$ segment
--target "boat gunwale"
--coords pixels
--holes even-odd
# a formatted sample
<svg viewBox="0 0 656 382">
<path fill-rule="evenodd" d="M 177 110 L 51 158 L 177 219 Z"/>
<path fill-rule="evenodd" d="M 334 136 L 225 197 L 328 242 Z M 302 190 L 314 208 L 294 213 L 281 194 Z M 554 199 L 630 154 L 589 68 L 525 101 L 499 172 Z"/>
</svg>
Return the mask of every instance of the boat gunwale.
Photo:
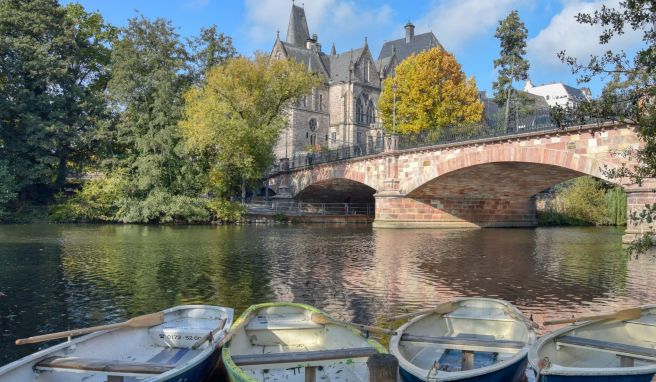
<svg viewBox="0 0 656 382">
<path fill-rule="evenodd" d="M 265 308 L 274 307 L 293 307 L 303 309 L 313 313 L 320 314 L 330 318 L 330 316 L 321 310 L 313 306 L 301 303 L 287 302 L 271 302 L 252 305 L 243 312 L 234 322 L 232 326 L 237 327 L 252 313 Z M 225 368 L 229 375 L 229 380 L 232 381 L 233 373 L 235 378 L 241 382 L 260 382 L 248 374 L 240 367 L 235 364 L 232 358 L 230 345 L 232 341 L 228 341 L 223 347 L 222 352 L 222 358 Z M 358 336 L 364 339 L 379 353 L 386 354 L 387 350 L 378 342 L 370 338 L 366 338 L 361 331 L 351 327 L 345 327 Z"/>
<path fill-rule="evenodd" d="M 226 328 L 232 321 L 234 317 L 234 310 L 231 308 L 212 305 L 192 304 L 187 305 L 180 305 L 165 309 L 161 311 L 164 315 L 178 311 L 193 309 L 205 309 L 221 311 L 225 313 L 227 320 L 224 328 L 220 331 L 221 335 L 213 337 L 212 346 L 206 346 L 203 350 L 183 364 L 167 372 L 145 378 L 142 382 L 153 382 L 167 378 L 174 377 L 182 373 L 192 369 L 202 362 L 214 352 L 216 344 L 224 337 L 228 330 Z M 63 350 L 70 347 L 116 331 L 124 330 L 124 328 L 115 328 L 117 329 L 103 330 L 84 335 L 43 349 L 0 367 L 0 379 L 6 373 L 10 372 L 18 368 L 26 366 L 31 363 L 35 364 L 40 360 L 45 359 L 53 353 Z M 138 328 L 145 330 L 150 329 L 148 328 Z M 85 371 L 79 371 L 81 374 Z"/>
<path fill-rule="evenodd" d="M 447 303 L 456 303 L 471 300 L 485 301 L 499 303 L 509 308 L 519 316 L 512 320 L 508 320 L 524 324 L 527 327 L 528 337 L 527 344 L 511 357 L 505 360 L 483 367 L 464 371 L 448 372 L 443 371 L 437 375 L 440 381 L 455 381 L 463 379 L 477 377 L 502 370 L 507 367 L 511 366 L 519 361 L 528 354 L 529 349 L 536 340 L 536 336 L 534 328 L 527 323 L 528 318 L 511 303 L 505 300 L 481 297 L 463 297 L 448 301 Z M 401 338 L 407 328 L 435 313 L 429 312 L 418 316 L 408 321 L 397 330 L 397 334 L 391 337 L 389 343 L 390 353 L 396 356 L 399 362 L 399 366 L 407 372 L 422 381 L 426 381 L 426 375 L 422 375 L 417 372 L 426 370 L 415 365 L 402 355 L 399 349 Z M 453 317 L 460 318 L 466 319 L 465 317 Z M 440 316 L 446 316 L 445 313 Z"/>
<path fill-rule="evenodd" d="M 528 358 L 530 366 L 536 370 L 539 375 L 585 376 L 608 376 L 631 375 L 640 375 L 650 373 L 656 374 L 656 364 L 640 366 L 603 368 L 597 367 L 577 367 L 565 366 L 558 364 L 553 364 L 548 368 L 540 369 L 538 364 L 540 360 L 539 353 L 545 344 L 553 341 L 564 334 L 583 327 L 602 323 L 610 320 L 591 320 L 575 323 L 570 325 L 566 325 L 540 338 L 529 350 Z M 656 304 L 641 305 L 640 307 L 643 311 L 656 308 Z M 639 325 L 640 323 L 633 320 L 623 321 L 624 322 Z M 650 324 L 641 324 L 645 326 Z"/>
</svg>

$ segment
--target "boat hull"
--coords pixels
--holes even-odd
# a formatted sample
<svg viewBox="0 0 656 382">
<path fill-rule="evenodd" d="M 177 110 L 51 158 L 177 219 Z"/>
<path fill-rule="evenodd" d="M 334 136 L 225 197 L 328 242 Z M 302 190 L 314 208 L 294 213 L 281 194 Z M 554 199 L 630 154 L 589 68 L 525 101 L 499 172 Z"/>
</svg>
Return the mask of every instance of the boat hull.
<svg viewBox="0 0 656 382">
<path fill-rule="evenodd" d="M 647 373 L 649 374 L 629 375 L 613 375 L 575 376 L 549 375 L 543 375 L 536 381 L 541 382 L 651 382 L 655 375 L 654 373 Z"/>
<path fill-rule="evenodd" d="M 528 361 L 526 356 L 519 360 L 519 361 L 504 368 L 490 373 L 473 377 L 449 379 L 450 381 L 475 382 L 519 382 L 524 375 Z M 402 368 L 400 368 L 400 374 L 404 382 L 425 382 L 426 378 L 419 378 Z"/>
<path fill-rule="evenodd" d="M 217 349 L 206 358 L 199 362 L 194 366 L 186 371 L 182 371 L 177 375 L 161 378 L 150 379 L 147 381 L 168 382 L 186 382 L 190 381 L 207 382 L 212 380 L 212 375 L 217 372 L 217 370 L 220 360 L 221 349 Z"/>
</svg>

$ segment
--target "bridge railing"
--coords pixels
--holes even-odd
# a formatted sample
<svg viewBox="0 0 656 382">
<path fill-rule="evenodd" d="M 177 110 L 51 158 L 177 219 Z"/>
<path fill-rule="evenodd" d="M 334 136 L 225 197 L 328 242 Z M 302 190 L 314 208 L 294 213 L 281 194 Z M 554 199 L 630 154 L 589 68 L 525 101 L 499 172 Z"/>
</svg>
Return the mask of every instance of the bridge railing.
<svg viewBox="0 0 656 382">
<path fill-rule="evenodd" d="M 370 155 L 378 154 L 384 151 L 384 142 L 383 137 L 377 137 L 365 143 L 343 147 L 336 149 L 298 154 L 291 157 L 289 163 L 289 168 L 297 168 L 332 162 Z"/>
<path fill-rule="evenodd" d="M 533 132 L 562 131 L 570 127 L 605 122 L 609 120 L 592 117 L 581 117 L 576 112 L 549 108 L 538 108 L 527 111 L 510 113 L 508 123 L 506 123 L 504 111 L 499 111 L 495 116 L 485 118 L 479 123 L 470 125 L 450 126 L 432 130 L 428 129 L 419 133 L 399 135 L 398 149 L 408 149 L 429 146 L 464 142 L 499 137 L 520 135 Z M 377 154 L 385 151 L 384 137 L 377 137 L 369 140 L 365 143 L 343 147 L 336 149 L 317 152 L 311 152 L 295 155 L 289 158 L 289 167 L 284 169 L 279 166 L 271 170 L 272 173 L 354 158 Z"/>
<path fill-rule="evenodd" d="M 434 130 L 425 130 L 419 133 L 399 136 L 399 149 L 406 149 L 445 144 L 465 142 L 497 137 L 512 136 L 535 132 L 563 131 L 570 127 L 596 123 L 601 123 L 607 121 L 602 119 L 589 117 L 584 118 L 575 117 L 573 113 L 555 115 L 559 111 L 551 109 L 537 109 L 531 112 L 511 116 L 506 126 L 502 113 L 498 113 L 496 118 L 485 118 L 482 123 L 474 125 L 450 126 Z"/>
<path fill-rule="evenodd" d="M 268 201 L 260 203 L 252 203 L 251 206 L 269 210 L 272 213 L 283 213 L 288 215 L 301 216 L 308 215 L 331 216 L 363 215 L 370 216 L 374 215 L 374 206 L 369 203 L 313 203 L 294 201 L 285 201 L 280 200 L 276 201 Z"/>
</svg>

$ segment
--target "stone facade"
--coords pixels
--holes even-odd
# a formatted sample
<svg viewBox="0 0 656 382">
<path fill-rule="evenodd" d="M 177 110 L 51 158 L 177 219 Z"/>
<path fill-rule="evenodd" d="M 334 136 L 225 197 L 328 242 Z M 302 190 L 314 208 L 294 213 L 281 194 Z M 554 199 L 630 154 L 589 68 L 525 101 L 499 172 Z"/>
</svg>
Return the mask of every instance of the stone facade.
<svg viewBox="0 0 656 382">
<path fill-rule="evenodd" d="M 388 76 L 393 74 L 394 67 L 409 55 L 440 45 L 432 32 L 414 36 L 414 27 L 410 22 L 405 28 L 405 37 L 385 43 L 376 61 L 365 38 L 362 47 L 337 54 L 334 44 L 329 54 L 324 53 L 316 35 L 310 36 L 303 8 L 293 4 L 285 42 L 277 35 L 271 54 L 274 59 L 293 59 L 307 66 L 309 70 L 321 74 L 325 80 L 324 84 L 301 98 L 288 110 L 289 122 L 275 149 L 275 153 L 278 158 L 289 158 L 295 155 L 304 155 L 310 149 L 323 148 L 334 149 L 347 146 L 359 146 L 364 150 L 382 137 L 382 127 L 377 107 L 383 80 Z"/>
</svg>

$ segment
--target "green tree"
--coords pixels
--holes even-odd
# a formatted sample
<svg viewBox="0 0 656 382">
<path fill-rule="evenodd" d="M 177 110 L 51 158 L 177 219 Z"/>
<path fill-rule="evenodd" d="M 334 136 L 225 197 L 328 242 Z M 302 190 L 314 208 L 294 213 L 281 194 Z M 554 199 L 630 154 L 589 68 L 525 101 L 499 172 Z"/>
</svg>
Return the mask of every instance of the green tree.
<svg viewBox="0 0 656 382">
<path fill-rule="evenodd" d="M 188 44 L 191 51 L 191 62 L 192 76 L 196 85 L 204 80 L 206 72 L 212 67 L 223 63 L 230 58 L 237 56 L 237 51 L 232 42 L 232 38 L 217 30 L 216 24 L 208 28 L 201 28 L 199 36 L 188 39 Z"/>
<path fill-rule="evenodd" d="M 566 51 L 561 51 L 558 55 L 560 59 L 571 67 L 573 73 L 579 75 L 579 82 L 586 83 L 595 78 L 604 78 L 611 76 L 612 80 L 604 89 L 600 98 L 581 103 L 575 111 L 580 119 L 584 120 L 589 117 L 595 117 L 620 121 L 635 128 L 643 143 L 640 148 L 628 150 L 625 155 L 639 164 L 635 167 L 629 167 L 608 171 L 609 176 L 617 178 L 628 178 L 641 185 L 644 178 L 656 178 L 656 29 L 656 4 L 649 0 L 623 0 L 615 7 L 604 6 L 591 13 L 580 13 L 575 17 L 580 24 L 603 27 L 603 31 L 599 37 L 599 42 L 602 47 L 614 38 L 631 30 L 641 33 L 644 45 L 633 57 L 629 57 L 626 52 L 609 50 L 600 55 L 594 55 L 588 60 L 580 62 L 575 58 L 568 56 Z M 630 218 L 648 223 L 656 220 L 656 205 L 651 205 L 640 213 L 634 213 Z M 643 244 L 652 242 L 652 233 L 647 233 L 645 237 L 637 239 L 629 251 L 645 249 Z"/>
<path fill-rule="evenodd" d="M 245 183 L 257 181 L 274 160 L 273 148 L 285 123 L 284 109 L 296 99 L 321 83 L 319 76 L 309 72 L 302 64 L 289 60 L 273 60 L 264 55 L 258 55 L 252 60 L 242 57 L 229 59 L 224 64 L 215 66 L 208 71 L 205 83 L 188 91 L 185 96 L 185 117 L 180 123 L 189 147 L 201 157 L 208 158 L 211 168 L 209 173 L 213 191 L 223 197 L 229 196 L 236 188 L 241 188 L 243 197 Z"/>
<path fill-rule="evenodd" d="M 495 102 L 500 106 L 505 105 L 504 126 L 508 127 L 512 99 L 524 103 L 528 102 L 530 98 L 522 97 L 513 87 L 513 81 L 524 81 L 528 79 L 529 62 L 525 59 L 527 42 L 526 42 L 528 31 L 525 25 L 521 20 L 517 11 L 513 10 L 505 19 L 500 21 L 496 31 L 495 36 L 500 42 L 500 57 L 494 61 L 494 68 L 498 70 L 498 78 L 493 84 Z"/>
<path fill-rule="evenodd" d="M 438 133 L 445 127 L 472 124 L 480 121 L 483 114 L 483 104 L 478 100 L 476 83 L 473 77 L 467 79 L 460 66 L 453 55 L 439 48 L 433 49 L 411 56 L 396 67 L 395 76 L 385 80 L 379 103 L 379 108 L 386 130 L 392 131 L 393 118 L 396 118 L 396 131 L 403 134 L 414 133 L 424 130 L 431 130 Z"/>
<path fill-rule="evenodd" d="M 0 160 L 0 220 L 6 215 L 7 211 L 7 204 L 15 198 L 16 194 L 16 186 L 14 176 L 10 173 L 9 169 L 9 165 L 5 160 Z"/>
<path fill-rule="evenodd" d="M 0 91 L 0 139 L 5 143 L 0 158 L 6 160 L 14 174 L 19 197 L 24 202 L 47 201 L 52 193 L 62 188 L 69 172 L 70 162 L 83 162 L 93 152 L 87 143 L 88 134 L 94 127 L 98 119 L 102 119 L 106 109 L 102 94 L 107 80 L 109 55 L 108 43 L 112 37 L 113 29 L 96 13 L 88 13 L 79 5 L 60 6 L 55 0 L 0 0 Z"/>
<path fill-rule="evenodd" d="M 182 94 L 191 84 L 188 61 L 189 56 L 170 22 L 160 19 L 151 21 L 143 17 L 130 19 L 127 27 L 121 30 L 119 38 L 113 46 L 112 59 L 112 77 L 109 83 L 108 92 L 113 109 L 118 116 L 116 124 L 104 133 L 116 144 L 110 150 L 116 154 L 110 171 L 122 170 L 126 178 L 125 186 L 118 203 L 117 220 L 125 222 L 162 222 L 185 219 L 187 213 L 191 220 L 207 219 L 207 211 L 203 212 L 200 201 L 196 200 L 202 180 L 197 177 L 202 174 L 184 149 L 178 124 L 183 108 Z"/>
</svg>

